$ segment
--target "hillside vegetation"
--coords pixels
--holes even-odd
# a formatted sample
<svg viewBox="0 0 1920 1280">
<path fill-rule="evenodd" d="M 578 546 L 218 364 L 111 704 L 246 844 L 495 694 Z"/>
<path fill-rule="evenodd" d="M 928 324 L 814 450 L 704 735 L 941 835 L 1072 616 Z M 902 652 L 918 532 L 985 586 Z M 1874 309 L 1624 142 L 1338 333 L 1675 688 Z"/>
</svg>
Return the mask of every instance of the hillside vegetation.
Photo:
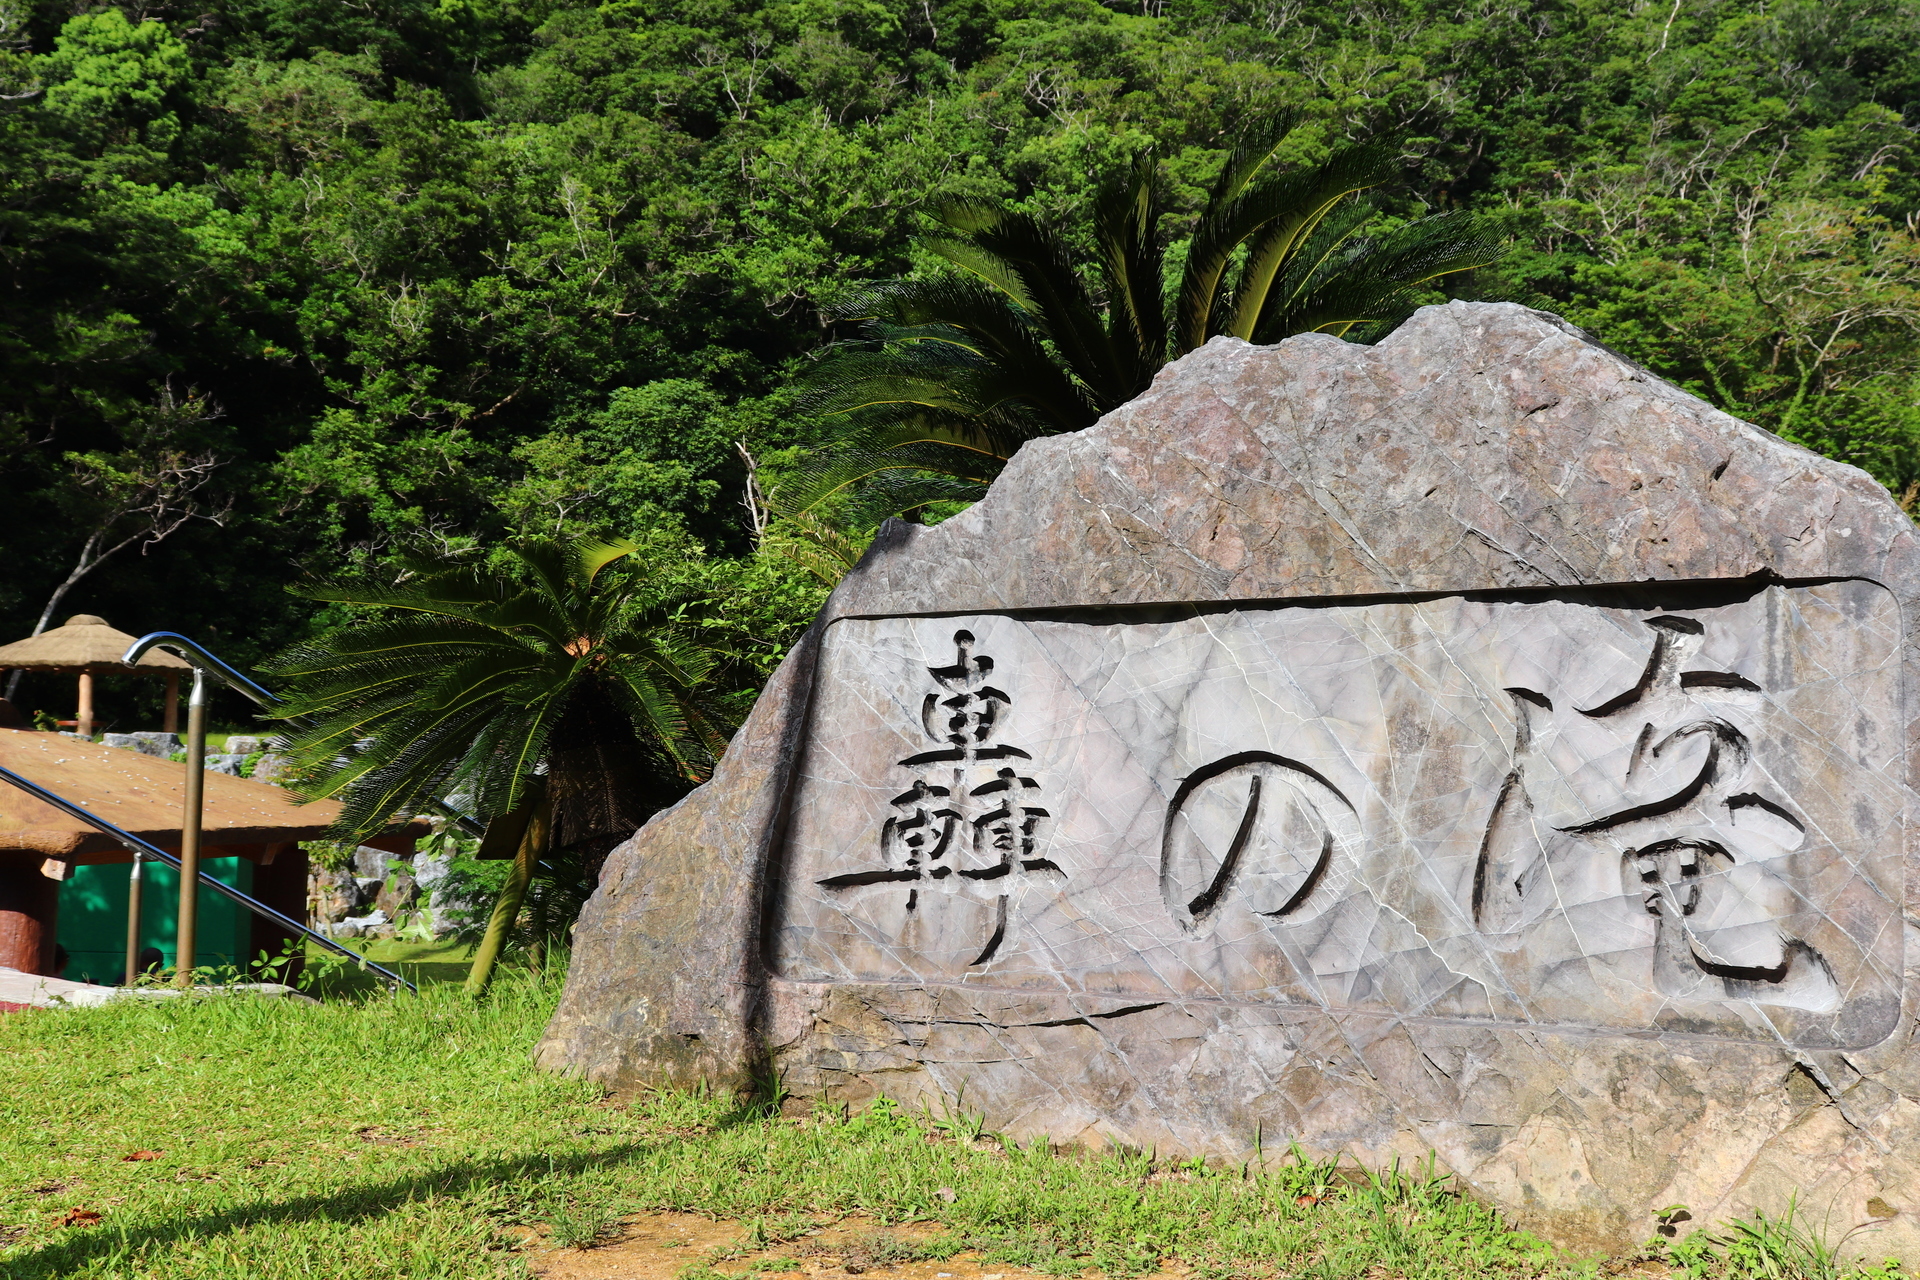
<svg viewBox="0 0 1920 1280">
<path fill-rule="evenodd" d="M 1448 280 L 1453 293 L 1547 305 L 1728 410 L 1868 470 L 1911 504 L 1920 478 L 1920 307 L 1913 118 L 1920 109 L 1920 7 L 1908 0 L 1453 0 L 792 0 L 613 0 L 218 0 L 132 4 L 0 1 L 0 458 L 8 500 L 0 510 L 0 639 L 27 634 L 63 581 L 75 580 L 53 613 L 97 612 L 124 628 L 198 632 L 239 662 L 261 659 L 334 617 L 282 590 L 304 573 L 387 568 L 412 552 L 488 554 L 515 535 L 624 534 L 711 603 L 705 618 L 738 657 L 731 679 L 747 695 L 821 598 L 816 580 L 758 549 L 747 472 L 772 489 L 832 427 L 797 410 L 794 378 L 840 331 L 826 315 L 863 282 L 938 268 L 912 248 L 931 200 L 991 196 L 1072 222 L 1106 173 L 1151 142 L 1190 216 L 1242 124 L 1288 110 L 1301 116 L 1282 159 L 1310 163 L 1344 140 L 1388 142 L 1405 156 L 1404 181 L 1381 202 L 1385 221 L 1463 206 L 1499 214 L 1513 248 L 1501 266 Z M 66 713 L 64 684 L 29 682 L 21 701 Z M 143 717 L 131 688 L 101 698 L 123 729 Z"/>
</svg>

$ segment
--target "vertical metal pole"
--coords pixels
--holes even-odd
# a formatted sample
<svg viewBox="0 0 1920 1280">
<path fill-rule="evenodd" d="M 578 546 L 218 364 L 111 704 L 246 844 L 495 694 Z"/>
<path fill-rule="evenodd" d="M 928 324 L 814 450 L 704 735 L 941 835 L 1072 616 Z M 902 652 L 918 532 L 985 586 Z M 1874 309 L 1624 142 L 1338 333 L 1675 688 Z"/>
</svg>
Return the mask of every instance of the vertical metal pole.
<svg viewBox="0 0 1920 1280">
<path fill-rule="evenodd" d="M 139 974 L 138 964 L 140 929 L 143 901 L 143 855 L 136 853 L 130 870 L 125 967 L 125 985 L 129 987 L 136 985 Z"/>
<path fill-rule="evenodd" d="M 197 898 L 203 798 L 206 721 L 205 673 L 198 666 L 194 670 L 188 712 L 188 731 L 184 810 L 181 831 L 180 889 L 177 922 L 175 985 L 184 988 L 192 985 L 197 941 Z"/>
</svg>

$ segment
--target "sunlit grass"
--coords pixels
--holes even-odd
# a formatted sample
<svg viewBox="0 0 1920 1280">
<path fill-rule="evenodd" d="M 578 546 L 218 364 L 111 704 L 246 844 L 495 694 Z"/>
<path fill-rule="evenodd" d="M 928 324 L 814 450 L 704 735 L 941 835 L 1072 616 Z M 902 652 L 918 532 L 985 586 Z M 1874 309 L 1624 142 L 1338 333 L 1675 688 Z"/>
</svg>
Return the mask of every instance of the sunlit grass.
<svg viewBox="0 0 1920 1280">
<path fill-rule="evenodd" d="M 673 1209 L 747 1221 L 774 1235 L 778 1224 L 863 1213 L 881 1224 L 944 1223 L 941 1249 L 981 1248 L 986 1261 L 1068 1275 L 1090 1270 L 1128 1277 L 1177 1260 L 1210 1277 L 1560 1276 L 1591 1273 L 1419 1170 L 1370 1177 L 1301 1161 L 1275 1160 L 1265 1169 L 1164 1162 L 1130 1151 L 1069 1153 L 1003 1144 L 977 1132 L 977 1117 L 912 1117 L 885 1103 L 850 1115 L 835 1107 L 789 1118 L 727 1099 L 669 1092 L 614 1106 L 598 1086 L 533 1070 L 529 1055 L 556 992 L 557 978 L 510 974 L 477 1005 L 451 984 L 425 984 L 419 997 L 374 995 L 322 1005 L 245 997 L 0 1016 L 0 1264 L 9 1280 L 59 1276 L 270 1280 L 275 1277 L 490 1277 L 528 1274 L 511 1227 L 542 1223 L 562 1242 L 588 1238 L 621 1215 Z"/>
</svg>

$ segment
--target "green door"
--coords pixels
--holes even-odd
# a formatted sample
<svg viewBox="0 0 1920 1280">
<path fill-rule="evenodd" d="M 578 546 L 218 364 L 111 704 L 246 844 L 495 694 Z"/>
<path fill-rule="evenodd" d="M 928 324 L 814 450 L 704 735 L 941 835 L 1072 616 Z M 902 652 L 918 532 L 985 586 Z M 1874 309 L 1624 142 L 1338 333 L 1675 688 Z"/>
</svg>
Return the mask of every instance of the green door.
<svg viewBox="0 0 1920 1280">
<path fill-rule="evenodd" d="M 61 888 L 56 938 L 67 953 L 66 979 L 116 985 L 124 978 L 126 927 L 130 864 L 79 866 Z M 243 965 L 250 959 L 251 913 L 202 884 L 199 893 L 195 965 L 200 966 Z M 170 967 L 175 961 L 175 937 L 179 876 L 173 868 L 149 862 L 143 867 L 144 885 L 140 946 L 158 947 Z M 243 857 L 205 859 L 201 866 L 217 879 L 246 893 L 252 889 L 253 863 Z"/>
</svg>

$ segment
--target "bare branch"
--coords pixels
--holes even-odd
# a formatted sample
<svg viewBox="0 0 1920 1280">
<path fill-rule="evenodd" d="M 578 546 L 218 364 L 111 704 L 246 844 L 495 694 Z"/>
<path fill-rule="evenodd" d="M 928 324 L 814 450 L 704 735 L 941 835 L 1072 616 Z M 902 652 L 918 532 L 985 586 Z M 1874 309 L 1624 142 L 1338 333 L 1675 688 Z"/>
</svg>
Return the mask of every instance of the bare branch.
<svg viewBox="0 0 1920 1280">
<path fill-rule="evenodd" d="M 748 512 L 757 545 L 765 540 L 768 521 L 767 501 L 758 481 L 758 462 L 749 450 L 745 439 L 735 441 L 736 449 L 746 466 L 746 482 L 741 502 Z"/>
<path fill-rule="evenodd" d="M 183 428 L 219 417 L 219 406 L 193 393 L 177 402 L 170 386 L 163 386 L 154 408 L 129 433 L 128 447 L 117 453 L 68 453 L 72 481 L 71 504 L 84 535 L 68 573 L 50 594 L 32 632 L 40 635 L 73 588 L 112 557 L 137 543 L 143 555 L 197 518 L 222 526 L 232 510 L 232 497 L 212 501 L 206 490 L 225 460 L 210 452 L 189 452 L 173 443 Z M 10 678 L 6 696 L 16 692 L 20 672 Z"/>
</svg>

